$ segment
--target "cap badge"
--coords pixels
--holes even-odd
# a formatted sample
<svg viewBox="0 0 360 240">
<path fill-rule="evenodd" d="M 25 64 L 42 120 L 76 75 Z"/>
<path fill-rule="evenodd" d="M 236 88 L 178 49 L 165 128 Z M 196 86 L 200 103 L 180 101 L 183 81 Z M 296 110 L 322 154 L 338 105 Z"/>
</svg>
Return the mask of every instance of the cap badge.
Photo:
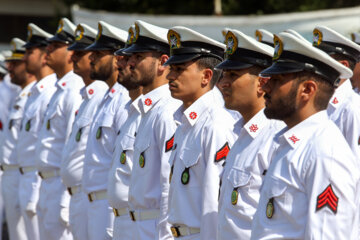
<svg viewBox="0 0 360 240">
<path fill-rule="evenodd" d="M 316 29 L 314 29 L 313 32 L 313 45 L 315 46 L 319 46 L 321 44 L 323 36 L 322 37 L 322 32 L 320 30 Z"/>
<path fill-rule="evenodd" d="M 355 41 L 355 34 L 353 33 L 351 33 L 351 37 L 352 41 L 356 42 Z"/>
<path fill-rule="evenodd" d="M 131 44 L 132 44 L 134 37 L 134 32 L 132 27 L 130 27 L 128 31 L 128 36 L 126 44 L 130 45 Z"/>
<path fill-rule="evenodd" d="M 170 47 L 170 49 L 176 49 L 180 47 L 181 46 L 180 35 L 176 32 L 172 30 L 169 30 L 168 34 L 167 35 L 168 40 Z"/>
<path fill-rule="evenodd" d="M 255 35 L 256 40 L 260 42 L 262 41 L 262 33 L 258 30 L 256 30 Z"/>
<path fill-rule="evenodd" d="M 135 43 L 138 39 L 140 32 L 140 31 L 139 27 L 137 23 L 135 23 L 135 31 L 133 41 L 132 43 Z"/>
<path fill-rule="evenodd" d="M 96 41 L 98 41 L 102 34 L 102 26 L 99 22 L 98 24 L 98 32 L 96 36 Z"/>
<path fill-rule="evenodd" d="M 12 51 L 15 52 L 17 48 L 16 42 L 15 41 L 11 41 Z"/>
<path fill-rule="evenodd" d="M 32 37 L 32 29 L 29 25 L 27 28 L 28 32 L 27 30 L 27 41 L 30 41 Z"/>
<path fill-rule="evenodd" d="M 274 46 L 275 48 L 274 53 L 273 60 L 275 60 L 279 59 L 283 51 L 283 44 L 280 38 L 276 35 L 274 35 Z"/>
<path fill-rule="evenodd" d="M 82 39 L 84 34 L 84 28 L 80 25 L 78 25 L 76 30 L 75 33 L 75 40 L 78 41 Z"/>
<path fill-rule="evenodd" d="M 236 50 L 238 46 L 238 41 L 235 35 L 230 31 L 227 32 L 225 40 L 226 46 L 226 55 L 232 55 Z"/>
<path fill-rule="evenodd" d="M 63 31 L 64 24 L 62 18 L 59 22 L 58 28 L 56 32 L 57 33 L 59 33 Z"/>
</svg>

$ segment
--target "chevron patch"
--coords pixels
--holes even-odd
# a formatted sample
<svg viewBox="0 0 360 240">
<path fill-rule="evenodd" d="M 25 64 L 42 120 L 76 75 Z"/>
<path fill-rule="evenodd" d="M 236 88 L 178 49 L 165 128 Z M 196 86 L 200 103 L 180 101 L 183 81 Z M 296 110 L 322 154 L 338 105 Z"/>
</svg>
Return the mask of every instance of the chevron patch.
<svg viewBox="0 0 360 240">
<path fill-rule="evenodd" d="M 225 159 L 228 154 L 230 150 L 228 143 L 227 141 L 225 144 L 225 145 L 218 150 L 215 155 L 215 162 L 218 162 L 224 159 Z"/>
<path fill-rule="evenodd" d="M 174 142 L 174 134 L 167 142 L 166 140 L 165 147 L 165 152 L 167 152 L 171 150 L 172 150 Z"/>
<path fill-rule="evenodd" d="M 327 207 L 335 214 L 337 213 L 338 201 L 339 200 L 337 196 L 335 194 L 332 188 L 331 184 L 330 183 L 322 193 L 318 195 L 317 200 L 316 211 L 317 211 L 325 207 Z"/>
</svg>

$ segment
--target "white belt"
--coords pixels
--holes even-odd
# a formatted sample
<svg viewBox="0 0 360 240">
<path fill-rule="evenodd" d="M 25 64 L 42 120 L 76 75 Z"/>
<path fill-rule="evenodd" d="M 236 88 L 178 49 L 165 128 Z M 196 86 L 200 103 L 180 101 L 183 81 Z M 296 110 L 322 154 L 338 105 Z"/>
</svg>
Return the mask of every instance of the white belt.
<svg viewBox="0 0 360 240">
<path fill-rule="evenodd" d="M 128 212 L 127 208 L 123 208 L 117 209 L 118 208 L 113 208 L 113 210 L 115 217 L 123 216 L 124 215 L 128 214 Z"/>
<path fill-rule="evenodd" d="M 17 170 L 19 169 L 19 166 L 17 165 L 10 165 L 2 164 L 0 167 L 0 168 L 2 171 Z"/>
<path fill-rule="evenodd" d="M 35 171 L 33 172 L 37 171 L 37 168 L 35 167 L 19 167 L 19 170 L 21 174 L 26 174 L 24 173 Z"/>
<path fill-rule="evenodd" d="M 54 177 L 60 176 L 60 170 L 52 170 L 48 171 L 39 171 L 38 174 L 42 179 L 46 179 Z"/>
<path fill-rule="evenodd" d="M 107 191 L 105 190 L 99 190 L 101 191 L 97 191 L 89 193 L 88 196 L 89 201 L 92 202 L 96 200 L 100 200 L 107 199 Z"/>
<path fill-rule="evenodd" d="M 195 228 L 184 226 L 172 226 L 171 229 L 172 235 L 176 238 L 183 236 L 187 236 L 189 235 L 196 234 L 200 233 L 200 228 Z"/>
<path fill-rule="evenodd" d="M 149 210 L 133 211 L 129 211 L 130 218 L 134 221 L 140 221 L 154 219 L 159 218 L 160 214 L 160 212 L 157 208 L 156 210 Z"/>
<path fill-rule="evenodd" d="M 81 186 L 76 186 L 72 187 L 68 187 L 67 189 L 68 191 L 71 196 L 79 192 L 80 192 Z"/>
</svg>

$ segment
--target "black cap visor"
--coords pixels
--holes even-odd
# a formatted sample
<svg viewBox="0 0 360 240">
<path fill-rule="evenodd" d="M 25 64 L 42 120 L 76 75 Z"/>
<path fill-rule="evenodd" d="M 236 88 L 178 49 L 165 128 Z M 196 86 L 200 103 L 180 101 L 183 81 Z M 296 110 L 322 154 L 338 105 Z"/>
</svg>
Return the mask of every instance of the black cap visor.
<svg viewBox="0 0 360 240">
<path fill-rule="evenodd" d="M 86 48 L 85 50 L 92 51 L 101 51 L 106 50 L 115 51 L 124 47 L 125 43 L 124 43 L 119 40 L 103 35 L 99 38 L 99 39 Z"/>
<path fill-rule="evenodd" d="M 85 49 L 90 46 L 89 45 L 89 44 L 78 42 L 76 42 L 74 43 L 68 47 L 68 50 L 81 51 L 89 51 Z"/>
<path fill-rule="evenodd" d="M 219 69 L 226 70 L 226 69 L 233 70 L 239 70 L 249 68 L 255 65 L 252 64 L 228 59 L 215 66 L 215 69 Z"/>
<path fill-rule="evenodd" d="M 74 42 L 74 37 L 70 34 L 64 31 L 63 31 L 59 33 L 57 33 L 52 37 L 48 39 L 47 38 L 47 42 L 62 42 L 68 44 L 70 44 Z"/>
<path fill-rule="evenodd" d="M 158 41 L 154 39 L 142 36 L 139 36 L 135 43 L 134 43 L 129 47 L 123 50 L 124 53 L 130 53 L 149 52 L 155 51 L 166 54 L 168 55 L 170 51 L 170 48 L 168 44 L 163 42 Z"/>
<path fill-rule="evenodd" d="M 185 63 L 193 60 L 202 56 L 201 54 L 184 54 L 180 55 L 174 55 L 170 56 L 170 58 L 164 63 L 165 67 L 167 65 L 173 65 Z"/>
<path fill-rule="evenodd" d="M 273 75 L 281 74 L 294 73 L 304 71 L 304 68 L 299 65 L 298 63 L 294 62 L 287 62 L 277 61 L 272 64 L 272 65 L 261 72 L 260 73 L 261 76 L 264 77 L 269 77 Z"/>
</svg>

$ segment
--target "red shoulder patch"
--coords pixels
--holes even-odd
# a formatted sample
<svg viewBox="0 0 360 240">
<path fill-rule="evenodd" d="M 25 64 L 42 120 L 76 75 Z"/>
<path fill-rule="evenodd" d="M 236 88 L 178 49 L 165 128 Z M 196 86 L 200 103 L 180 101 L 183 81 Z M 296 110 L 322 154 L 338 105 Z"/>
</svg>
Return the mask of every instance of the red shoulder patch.
<svg viewBox="0 0 360 240">
<path fill-rule="evenodd" d="M 174 134 L 170 139 L 166 141 L 165 146 L 165 152 L 166 152 L 170 151 L 173 147 L 174 141 Z"/>
<path fill-rule="evenodd" d="M 225 145 L 218 150 L 215 155 L 215 162 L 218 162 L 224 159 L 225 159 L 228 154 L 230 150 L 228 143 L 227 141 L 225 144 Z"/>
<path fill-rule="evenodd" d="M 336 214 L 338 205 L 338 198 L 335 194 L 332 188 L 331 184 L 330 183 L 322 193 L 318 195 L 317 199 L 316 212 L 324 207 L 328 207 L 334 214 Z"/>
</svg>

